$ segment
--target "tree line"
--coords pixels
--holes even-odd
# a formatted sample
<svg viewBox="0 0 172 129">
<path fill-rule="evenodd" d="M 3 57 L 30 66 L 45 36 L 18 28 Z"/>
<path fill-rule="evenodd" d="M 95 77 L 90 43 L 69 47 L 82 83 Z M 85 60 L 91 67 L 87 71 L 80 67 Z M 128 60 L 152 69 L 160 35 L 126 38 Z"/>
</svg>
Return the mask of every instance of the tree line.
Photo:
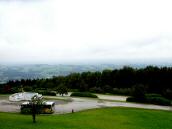
<svg viewBox="0 0 172 129">
<path fill-rule="evenodd" d="M 144 68 L 135 68 L 127 66 L 124 67 L 120 69 L 108 70 L 103 70 L 102 72 L 98 71 L 96 72 L 92 72 L 72 73 L 66 76 L 55 76 L 51 78 L 45 79 L 36 79 L 30 80 L 32 79 L 11 80 L 6 83 L 7 84 L 2 84 L 0 87 L 0 91 L 4 93 L 8 93 L 20 91 L 22 87 L 25 91 L 32 91 L 43 90 L 54 91 L 58 89 L 60 88 L 58 87 L 64 87 L 70 90 L 71 91 L 91 92 L 100 93 L 106 93 L 119 94 L 130 95 L 132 88 L 137 85 L 143 85 L 145 89 L 146 93 L 155 93 L 172 98 L 172 67 L 164 67 L 148 66 Z"/>
</svg>

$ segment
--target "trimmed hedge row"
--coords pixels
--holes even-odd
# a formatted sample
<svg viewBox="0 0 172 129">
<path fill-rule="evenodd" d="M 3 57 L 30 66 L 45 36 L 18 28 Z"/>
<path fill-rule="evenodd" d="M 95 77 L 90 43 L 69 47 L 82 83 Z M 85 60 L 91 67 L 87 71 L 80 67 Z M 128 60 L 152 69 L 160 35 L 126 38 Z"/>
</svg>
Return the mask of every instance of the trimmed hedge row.
<svg viewBox="0 0 172 129">
<path fill-rule="evenodd" d="M 171 101 L 170 100 L 165 98 L 159 94 L 146 94 L 145 97 L 146 95 L 146 99 L 148 103 L 156 104 L 163 105 L 171 105 Z"/>
<path fill-rule="evenodd" d="M 98 98 L 97 95 L 93 94 L 89 92 L 73 92 L 70 96 L 84 97 L 97 98 Z"/>
<path fill-rule="evenodd" d="M 131 102 L 135 102 L 148 103 L 152 104 L 163 105 L 167 106 L 172 105 L 171 101 L 170 100 L 165 98 L 158 94 L 146 94 L 144 99 L 140 99 L 135 97 L 128 97 L 126 101 Z"/>
</svg>

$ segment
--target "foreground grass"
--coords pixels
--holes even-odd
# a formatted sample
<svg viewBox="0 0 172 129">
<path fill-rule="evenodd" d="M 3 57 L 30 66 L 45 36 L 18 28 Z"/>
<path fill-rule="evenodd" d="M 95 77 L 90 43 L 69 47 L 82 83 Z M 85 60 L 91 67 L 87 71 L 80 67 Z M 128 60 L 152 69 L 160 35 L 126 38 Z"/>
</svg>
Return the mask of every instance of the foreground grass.
<svg viewBox="0 0 172 129">
<path fill-rule="evenodd" d="M 116 107 L 114 108 L 95 109 L 71 114 L 59 115 L 41 115 L 37 116 L 37 123 L 33 124 L 32 119 L 30 115 L 24 115 L 13 113 L 0 113 L 0 129 L 172 129 L 172 112 L 168 111 L 150 110 L 143 109 L 127 108 L 122 108 Z"/>
</svg>

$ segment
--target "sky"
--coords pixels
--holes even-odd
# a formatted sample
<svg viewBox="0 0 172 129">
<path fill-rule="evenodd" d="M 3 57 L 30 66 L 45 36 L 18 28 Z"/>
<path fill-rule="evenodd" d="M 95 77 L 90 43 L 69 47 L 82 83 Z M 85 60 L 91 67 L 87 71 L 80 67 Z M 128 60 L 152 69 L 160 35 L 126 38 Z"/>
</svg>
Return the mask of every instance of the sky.
<svg viewBox="0 0 172 129">
<path fill-rule="evenodd" d="M 172 0 L 0 0 L 0 64 L 6 64 L 23 63 L 28 64 L 39 63 L 78 63 L 101 62 L 112 62 L 119 61 L 147 62 L 152 61 L 163 62 L 169 62 L 172 58 L 172 18 L 171 14 L 172 10 Z"/>
</svg>

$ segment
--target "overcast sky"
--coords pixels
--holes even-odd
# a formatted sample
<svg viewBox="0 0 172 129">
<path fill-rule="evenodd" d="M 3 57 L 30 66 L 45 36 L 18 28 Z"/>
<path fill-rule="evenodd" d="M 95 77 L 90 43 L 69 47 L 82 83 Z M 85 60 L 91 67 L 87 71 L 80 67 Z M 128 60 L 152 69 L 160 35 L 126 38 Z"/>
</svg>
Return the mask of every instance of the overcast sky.
<svg viewBox="0 0 172 129">
<path fill-rule="evenodd" d="M 90 62 L 92 61 L 97 62 L 122 60 L 125 61 L 146 61 L 159 60 L 159 61 L 172 59 L 172 0 L 0 0 L 0 63 L 53 63 Z"/>
</svg>

